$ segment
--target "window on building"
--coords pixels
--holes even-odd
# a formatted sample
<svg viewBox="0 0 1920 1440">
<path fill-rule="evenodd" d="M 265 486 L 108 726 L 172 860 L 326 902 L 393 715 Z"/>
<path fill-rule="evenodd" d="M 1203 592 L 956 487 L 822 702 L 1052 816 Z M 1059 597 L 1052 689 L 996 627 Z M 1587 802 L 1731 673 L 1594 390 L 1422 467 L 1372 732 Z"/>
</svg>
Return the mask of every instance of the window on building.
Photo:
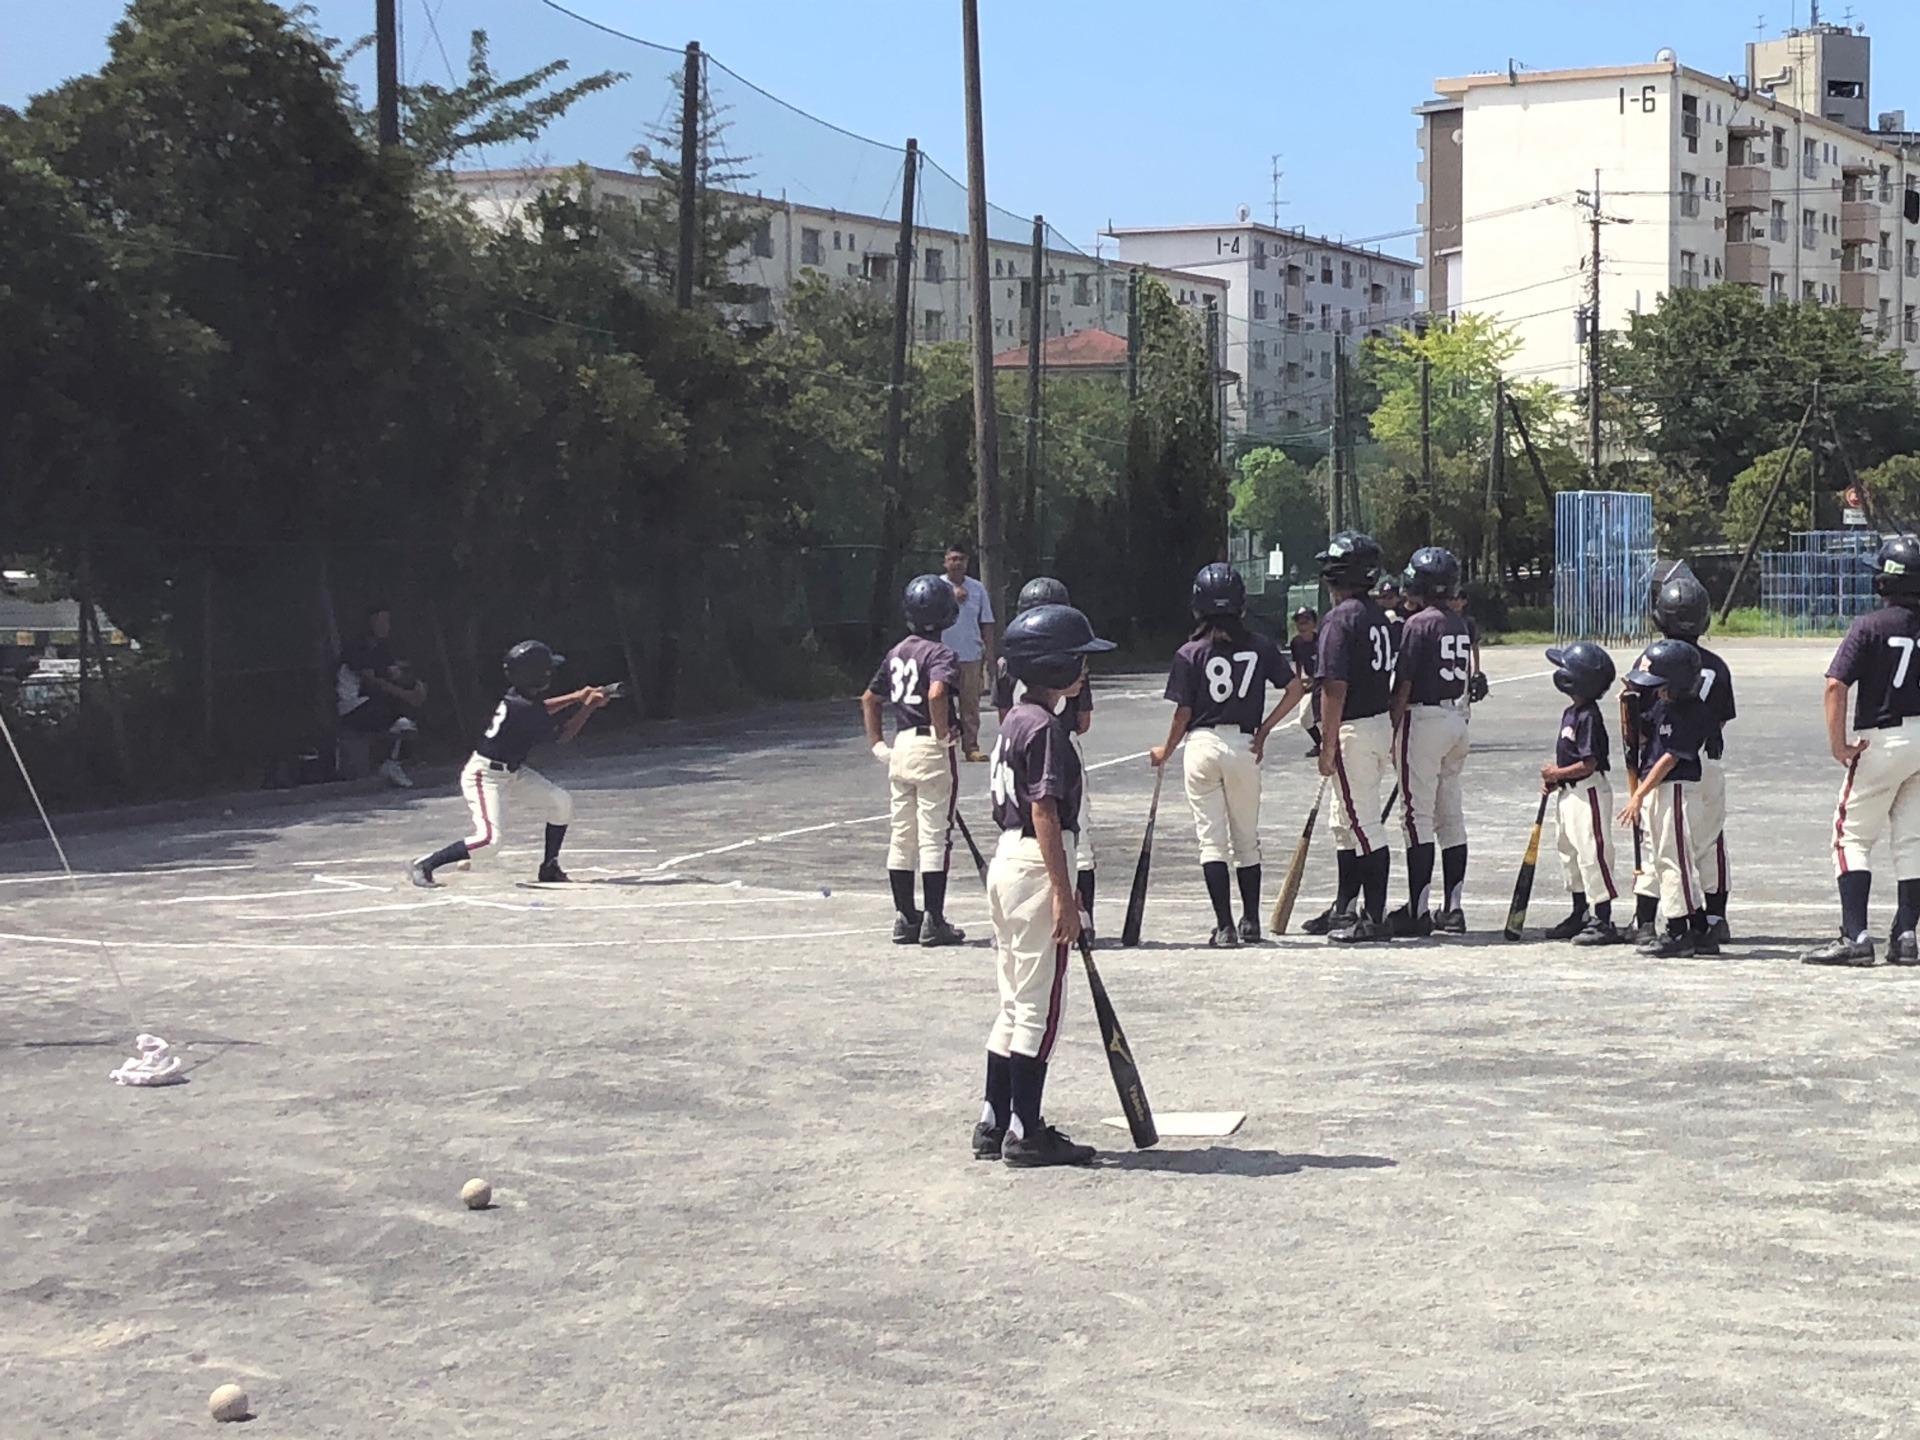
<svg viewBox="0 0 1920 1440">
<path fill-rule="evenodd" d="M 1093 304 L 1092 277 L 1086 274 L 1078 274 L 1073 277 L 1073 303 L 1078 306 L 1089 306 Z"/>
<path fill-rule="evenodd" d="M 1332 308 L 1330 304 L 1322 304 L 1319 308 L 1319 326 L 1322 331 L 1332 330 Z"/>
<path fill-rule="evenodd" d="M 837 251 L 844 249 L 842 232 L 836 230 L 832 232 L 832 247 Z"/>
<path fill-rule="evenodd" d="M 1812 139 L 1803 140 L 1801 173 L 1810 178 L 1816 178 L 1820 172 L 1820 158 L 1818 142 Z"/>
<path fill-rule="evenodd" d="M 1268 364 L 1266 342 L 1258 339 L 1251 342 L 1250 349 L 1251 365 L 1253 369 L 1260 370 L 1266 369 Z"/>
<path fill-rule="evenodd" d="M 1257 320 L 1265 320 L 1268 316 L 1268 303 L 1267 292 L 1256 288 L 1253 292 L 1253 318 Z"/>
<path fill-rule="evenodd" d="M 1298 361 L 1287 361 L 1285 368 L 1285 379 L 1288 385 L 1298 385 L 1302 378 L 1302 367 Z"/>
<path fill-rule="evenodd" d="M 1353 280 L 1353 269 L 1352 262 L 1348 260 L 1341 260 L 1340 265 L 1340 283 L 1343 288 L 1352 288 Z"/>
<path fill-rule="evenodd" d="M 1882 230 L 1879 234 L 1878 255 L 1878 265 L 1881 270 L 1891 270 L 1893 266 L 1893 258 L 1890 233 Z"/>
<path fill-rule="evenodd" d="M 1411 277 L 1404 275 L 1400 279 L 1400 295 L 1402 299 L 1411 299 Z"/>
<path fill-rule="evenodd" d="M 1920 342 L 1920 308 L 1912 304 L 1904 305 L 1903 314 L 1902 339 L 1909 344 Z"/>
<path fill-rule="evenodd" d="M 1862 82 L 1857 80 L 1829 80 L 1826 85 L 1827 98 L 1840 99 L 1861 99 L 1863 94 Z"/>
<path fill-rule="evenodd" d="M 1812 250 L 1816 247 L 1818 229 L 1816 212 L 1810 208 L 1803 208 L 1801 215 L 1801 248 Z"/>
<path fill-rule="evenodd" d="M 1331 379 L 1333 374 L 1333 353 L 1329 350 L 1321 352 L 1320 359 L 1320 379 Z"/>
<path fill-rule="evenodd" d="M 1787 296 L 1786 277 L 1782 272 L 1771 272 L 1769 276 L 1769 302 L 1777 302 L 1785 300 Z"/>
<path fill-rule="evenodd" d="M 946 278 L 944 250 L 939 248 L 928 248 L 924 253 L 924 274 L 927 281 L 934 284 L 944 283 Z"/>
<path fill-rule="evenodd" d="M 1680 212 L 1683 217 L 1697 217 L 1700 212 L 1700 199 L 1697 192 L 1698 178 L 1695 174 L 1683 172 L 1680 177 Z"/>
<path fill-rule="evenodd" d="M 1255 420 L 1264 420 L 1266 412 L 1268 392 L 1257 388 L 1252 391 L 1251 410 L 1251 418 Z"/>
<path fill-rule="evenodd" d="M 928 343 L 939 343 L 946 338 L 944 312 L 937 310 L 926 310 L 923 315 L 923 340 Z"/>
<path fill-rule="evenodd" d="M 801 232 L 800 263 L 808 265 L 822 265 L 822 233 L 819 229 L 803 228 Z"/>
<path fill-rule="evenodd" d="M 1698 153 L 1700 129 L 1699 97 L 1683 95 L 1681 100 L 1682 122 L 1682 133 L 1689 153 Z"/>
<path fill-rule="evenodd" d="M 1905 275 L 1914 278 L 1920 278 L 1920 251 L 1916 247 L 1916 241 L 1909 239 L 1904 242 L 1904 257 L 1903 266 Z"/>
<path fill-rule="evenodd" d="M 1253 260 L 1254 268 L 1263 270 L 1267 268 L 1267 247 L 1264 239 L 1255 238 L 1253 244 Z"/>
<path fill-rule="evenodd" d="M 1004 272 L 1004 263 L 1002 259 L 996 258 L 994 264 L 994 273 L 997 278 L 1003 276 Z"/>
<path fill-rule="evenodd" d="M 1353 325 L 1351 308 L 1341 307 L 1341 322 L 1340 326 L 1342 334 L 1352 334 Z"/>
<path fill-rule="evenodd" d="M 1109 310 L 1115 314 L 1125 314 L 1128 306 L 1127 295 L 1127 284 L 1121 279 L 1117 277 L 1108 280 Z"/>
<path fill-rule="evenodd" d="M 1023 315 L 1029 311 L 1032 301 L 1032 282 L 1030 276 L 1019 280 L 1019 302 Z"/>
<path fill-rule="evenodd" d="M 893 273 L 893 256 L 870 254 L 863 257 L 863 274 L 866 279 L 876 282 L 885 282 L 891 280 Z"/>
<path fill-rule="evenodd" d="M 1878 309 L 1875 332 L 1877 338 L 1884 339 L 1891 337 L 1892 318 L 1891 313 L 1891 300 L 1881 298 L 1878 302 Z"/>
<path fill-rule="evenodd" d="M 1790 162 L 1785 127 L 1775 126 L 1772 132 L 1772 161 L 1775 168 L 1782 169 L 1788 168 Z"/>
<path fill-rule="evenodd" d="M 1695 252 L 1682 250 L 1680 254 L 1680 272 L 1679 281 L 1682 288 L 1695 289 L 1699 286 L 1699 276 L 1697 268 L 1697 256 Z"/>
<path fill-rule="evenodd" d="M 1784 242 L 1788 237 L 1788 219 L 1786 201 L 1771 201 L 1770 205 L 1769 228 L 1769 239 L 1778 242 Z"/>
<path fill-rule="evenodd" d="M 754 221 L 750 239 L 752 255 L 761 258 L 771 258 L 774 252 L 770 217 L 762 217 Z"/>
<path fill-rule="evenodd" d="M 1815 281 L 1809 280 L 1802 280 L 1802 299 L 1806 301 L 1813 301 L 1819 299 L 1818 288 Z"/>
<path fill-rule="evenodd" d="M 1891 167 L 1883 163 L 1879 168 L 1878 196 L 1880 203 L 1885 204 L 1890 203 L 1892 196 L 1892 184 Z"/>
<path fill-rule="evenodd" d="M 1320 283 L 1330 285 L 1333 281 L 1333 268 L 1331 256 L 1322 256 L 1320 263 Z"/>
</svg>

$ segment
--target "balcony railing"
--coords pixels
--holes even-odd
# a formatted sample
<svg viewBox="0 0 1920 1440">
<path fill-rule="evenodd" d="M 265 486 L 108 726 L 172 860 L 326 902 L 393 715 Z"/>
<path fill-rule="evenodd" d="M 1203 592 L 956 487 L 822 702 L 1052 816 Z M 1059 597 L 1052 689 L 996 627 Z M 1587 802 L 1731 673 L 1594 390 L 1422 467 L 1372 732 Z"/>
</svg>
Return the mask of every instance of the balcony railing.
<svg viewBox="0 0 1920 1440">
<path fill-rule="evenodd" d="M 1689 112 L 1682 112 L 1682 131 L 1684 138 L 1697 139 L 1700 134 L 1700 120 L 1697 113 Z"/>
<path fill-rule="evenodd" d="M 1790 169 L 1790 153 L 1788 148 L 1783 142 L 1772 146 L 1772 163 L 1775 169 Z"/>
<path fill-rule="evenodd" d="M 1700 198 L 1696 192 L 1683 192 L 1680 198 L 1680 212 L 1683 217 L 1697 217 L 1700 212 Z"/>
<path fill-rule="evenodd" d="M 1789 235 L 1789 222 L 1783 217 L 1775 217 L 1770 220 L 1769 229 L 1769 237 L 1776 242 L 1786 242 Z"/>
<path fill-rule="evenodd" d="M 1817 242 L 1817 231 L 1815 225 L 1803 223 L 1801 227 L 1801 247 L 1810 250 L 1816 248 Z"/>
<path fill-rule="evenodd" d="M 1817 156 L 1810 154 L 1806 154 L 1802 156 L 1801 173 L 1807 178 L 1818 178 L 1820 173 L 1820 163 Z"/>
<path fill-rule="evenodd" d="M 1904 270 L 1907 277 L 1920 278 L 1920 255 L 1910 255 L 1905 258 Z"/>
<path fill-rule="evenodd" d="M 1903 322 L 1903 338 L 1908 343 L 1920 342 L 1920 319 L 1908 318 Z"/>
</svg>

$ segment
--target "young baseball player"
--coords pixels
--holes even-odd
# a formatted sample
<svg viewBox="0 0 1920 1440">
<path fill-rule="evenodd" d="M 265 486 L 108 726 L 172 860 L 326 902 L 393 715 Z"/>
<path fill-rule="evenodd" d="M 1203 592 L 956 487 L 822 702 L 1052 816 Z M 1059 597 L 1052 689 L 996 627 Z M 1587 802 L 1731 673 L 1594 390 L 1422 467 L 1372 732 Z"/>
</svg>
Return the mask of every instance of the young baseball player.
<svg viewBox="0 0 1920 1440">
<path fill-rule="evenodd" d="M 965 935 L 943 917 L 957 792 L 956 713 L 959 673 L 954 653 L 939 637 L 957 616 L 959 605 L 952 586 L 939 576 L 922 575 L 907 583 L 902 600 L 909 633 L 886 653 L 862 697 L 863 725 L 873 756 L 888 766 L 891 822 L 887 866 L 896 912 L 892 943 L 935 947 L 963 943 Z M 890 748 L 883 739 L 882 706 L 892 707 L 896 737 Z M 925 909 L 914 908 L 914 876 L 917 859 Z"/>
<path fill-rule="evenodd" d="M 1685 641 L 1661 639 L 1648 646 L 1626 678 L 1629 684 L 1655 694 L 1653 704 L 1643 707 L 1647 764 L 1619 817 L 1622 824 L 1643 824 L 1660 889 L 1661 910 L 1667 930 L 1641 945 L 1641 952 L 1663 959 L 1720 953 L 1709 930 L 1696 865 L 1694 838 L 1702 822 L 1700 787 L 1703 754 L 1712 721 L 1698 695 L 1701 670 L 1698 652 Z"/>
<path fill-rule="evenodd" d="M 1303 715 L 1304 727 L 1311 743 L 1306 759 L 1318 758 L 1322 741 L 1320 722 L 1320 698 L 1317 684 L 1314 680 L 1317 658 L 1318 613 L 1310 607 L 1302 606 L 1294 612 L 1292 618 L 1294 633 L 1289 642 L 1289 658 L 1295 673 L 1309 684 L 1309 708 Z"/>
<path fill-rule="evenodd" d="M 1396 664 L 1402 650 L 1407 613 L 1399 580 L 1391 574 L 1383 576 L 1376 587 L 1375 600 L 1388 622 L 1390 643 Z"/>
<path fill-rule="evenodd" d="M 1394 662 L 1389 621 L 1370 596 L 1381 565 L 1380 547 L 1370 536 L 1347 530 L 1334 536 L 1317 558 L 1322 578 L 1336 602 L 1320 622 L 1317 674 L 1322 693 L 1323 740 L 1318 772 L 1332 782 L 1332 825 L 1337 847 L 1338 882 L 1334 904 L 1302 927 L 1307 933 L 1325 934 L 1344 943 L 1368 943 L 1392 938 L 1384 917 L 1391 859 L 1379 821 L 1381 784 L 1392 765 L 1391 679 Z"/>
<path fill-rule="evenodd" d="M 1920 963 L 1915 927 L 1920 918 L 1920 749 L 1904 722 L 1920 717 L 1920 666 L 1913 663 L 1920 640 L 1920 542 L 1908 535 L 1886 539 L 1873 559 L 1875 593 L 1881 597 L 1881 607 L 1853 621 L 1826 672 L 1824 706 L 1830 753 L 1847 771 L 1835 810 L 1832 849 L 1842 914 L 1840 937 L 1803 955 L 1811 964 L 1871 966 L 1876 956 L 1868 932 L 1872 847 L 1884 836 L 1890 840 L 1899 892 L 1887 952 L 1890 963 L 1910 965 Z M 1847 690 L 1854 688 L 1853 742 L 1847 740 Z"/>
<path fill-rule="evenodd" d="M 1094 853 L 1090 825 L 1090 800 L 1083 783 L 1081 826 L 1078 838 L 1076 887 L 1082 909 L 1083 921 L 1091 943 L 1096 885 Z M 1071 605 L 1069 588 L 1056 578 L 1041 576 L 1029 580 L 1019 593 L 1016 615 L 1043 604 Z M 997 658 L 991 701 L 1001 723 L 1024 694 L 1024 686 L 1012 677 L 1003 655 Z M 1061 702 L 1062 714 L 1068 717 L 1076 748 L 1091 726 L 1093 704 L 1090 674 L 1075 698 Z"/>
<path fill-rule="evenodd" d="M 1703 584 L 1689 570 L 1681 570 L 1661 585 L 1653 606 L 1653 622 L 1665 637 L 1692 643 L 1701 659 L 1700 698 L 1707 708 L 1710 726 L 1702 758 L 1700 793 L 1703 820 L 1696 839 L 1696 872 L 1701 878 L 1710 930 L 1716 942 L 1726 943 L 1731 937 L 1726 916 L 1730 879 L 1724 832 L 1727 808 L 1724 759 L 1726 725 L 1737 717 L 1732 673 L 1724 659 L 1701 643 L 1711 624 L 1712 602 Z"/>
<path fill-rule="evenodd" d="M 1042 1103 L 1049 1059 L 1058 1034 L 1070 953 L 1081 932 L 1079 905 L 1071 883 L 1068 858 L 1079 819 L 1082 766 L 1066 726 L 1054 711 L 1061 699 L 1071 700 L 1084 680 L 1086 655 L 1114 648 L 1095 636 L 1086 616 L 1068 605 L 1041 605 L 1015 617 L 1006 629 L 1002 649 L 1014 679 L 1026 688 L 999 731 L 990 763 L 989 786 L 1001 835 L 988 874 L 1000 1006 L 988 1038 L 984 1104 L 972 1138 L 973 1156 L 1023 1167 L 1087 1164 L 1095 1154 L 1044 1121 Z"/>
<path fill-rule="evenodd" d="M 1405 594 L 1416 610 L 1406 622 L 1396 667 L 1391 713 L 1398 759 L 1410 902 L 1388 918 L 1395 937 L 1425 936 L 1438 929 L 1446 933 L 1465 933 L 1462 895 L 1468 850 L 1461 790 L 1464 765 L 1469 754 L 1467 689 L 1471 672 L 1471 642 L 1464 620 L 1445 603 L 1459 590 L 1459 559 L 1442 547 L 1425 547 L 1412 554 L 1405 576 Z M 1443 859 L 1443 904 L 1437 907 L 1429 903 L 1437 846 Z"/>
<path fill-rule="evenodd" d="M 1608 772 L 1610 764 L 1608 732 L 1598 704 L 1615 683 L 1616 668 L 1606 649 L 1590 641 L 1549 649 L 1545 657 L 1554 668 L 1553 683 L 1572 702 L 1561 714 L 1553 759 L 1541 768 L 1542 793 L 1558 793 L 1554 803 L 1556 844 L 1571 897 L 1571 914 L 1546 932 L 1547 938 L 1588 946 L 1624 943 L 1625 937 L 1612 920 L 1612 903 L 1618 894 L 1613 876 L 1615 860 L 1611 835 L 1613 804 Z"/>
<path fill-rule="evenodd" d="M 503 837 L 510 803 L 531 800 L 544 808 L 546 820 L 544 854 L 536 876 L 540 883 L 565 883 L 568 878 L 557 861 L 573 811 L 571 795 L 525 763 L 534 746 L 547 741 L 571 742 L 592 714 L 610 699 L 607 691 L 590 687 L 557 696 L 549 696 L 555 670 L 565 661 L 539 640 L 520 641 L 508 651 L 502 666 L 509 686 L 459 780 L 474 824 L 471 834 L 409 864 L 408 876 L 416 886 L 435 887 L 434 871 L 448 863 L 491 858 Z"/>
<path fill-rule="evenodd" d="M 1176 706 L 1166 741 L 1149 752 L 1152 766 L 1161 767 L 1184 738 L 1184 784 L 1196 825 L 1203 876 L 1217 922 L 1208 944 L 1219 948 L 1260 941 L 1261 856 L 1258 829 L 1261 796 L 1260 765 L 1270 730 L 1300 701 L 1306 686 L 1274 643 L 1245 625 L 1246 590 L 1243 578 L 1229 564 L 1211 564 L 1197 573 L 1190 603 L 1197 626 L 1174 658 L 1164 696 Z M 1236 869 L 1243 916 L 1236 931 L 1228 878 L 1229 863 Z M 1282 691 L 1269 714 L 1266 693 L 1269 683 Z"/>
</svg>

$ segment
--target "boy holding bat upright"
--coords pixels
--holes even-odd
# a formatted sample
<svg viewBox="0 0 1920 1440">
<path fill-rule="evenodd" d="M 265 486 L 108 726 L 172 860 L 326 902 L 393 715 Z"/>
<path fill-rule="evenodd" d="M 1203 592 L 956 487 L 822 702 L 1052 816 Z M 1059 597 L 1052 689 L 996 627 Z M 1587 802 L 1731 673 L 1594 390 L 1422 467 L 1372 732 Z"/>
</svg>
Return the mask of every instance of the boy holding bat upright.
<svg viewBox="0 0 1920 1440">
<path fill-rule="evenodd" d="M 988 1035 L 985 1100 L 972 1140 L 974 1158 L 1027 1167 L 1088 1164 L 1094 1148 L 1074 1143 L 1042 1118 L 1042 1099 L 1050 1055 L 1059 1030 L 1070 951 L 1080 936 L 1082 921 L 1067 859 L 1075 844 L 1083 793 L 1083 767 L 1058 706 L 1074 699 L 1085 682 L 1086 655 L 1114 648 L 1111 642 L 1096 638 L 1085 615 L 1068 605 L 1044 604 L 1023 612 L 1008 625 L 1001 647 L 1012 678 L 1025 690 L 1006 715 L 991 757 L 989 787 L 1001 835 L 987 875 L 1000 1008 Z"/>
<path fill-rule="evenodd" d="M 1571 914 L 1546 931 L 1546 938 L 1587 946 L 1623 943 L 1624 938 L 1612 918 L 1612 901 L 1618 897 L 1611 831 L 1613 813 L 1608 732 L 1598 704 L 1617 678 L 1615 665 L 1604 648 L 1588 641 L 1546 651 L 1555 686 L 1572 701 L 1560 718 L 1554 758 L 1540 770 L 1543 793 L 1556 792 L 1556 843 L 1571 896 Z"/>
<path fill-rule="evenodd" d="M 1627 678 L 1628 683 L 1656 697 L 1642 712 L 1647 765 L 1619 818 L 1623 824 L 1642 824 L 1652 852 L 1667 932 L 1641 945 L 1641 952 L 1660 958 L 1679 958 L 1720 953 L 1712 934 L 1696 867 L 1694 838 L 1706 816 L 1701 794 L 1702 764 L 1713 721 L 1698 692 L 1702 667 L 1698 651 L 1686 641 L 1662 638 L 1646 648 Z"/>
</svg>

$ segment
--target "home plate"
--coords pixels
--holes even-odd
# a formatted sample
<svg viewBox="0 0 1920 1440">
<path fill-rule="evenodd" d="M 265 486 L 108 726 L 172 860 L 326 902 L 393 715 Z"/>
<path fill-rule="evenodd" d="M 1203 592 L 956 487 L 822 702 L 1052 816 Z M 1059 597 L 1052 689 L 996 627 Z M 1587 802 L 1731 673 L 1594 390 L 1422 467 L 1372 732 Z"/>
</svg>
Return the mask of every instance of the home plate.
<svg viewBox="0 0 1920 1440">
<path fill-rule="evenodd" d="M 1221 1138 L 1235 1133 L 1246 1117 L 1244 1112 L 1156 1112 L 1154 1116 L 1155 1126 L 1163 1138 Z M 1103 1117 L 1101 1124 L 1120 1130 L 1129 1130 L 1125 1117 Z"/>
</svg>

